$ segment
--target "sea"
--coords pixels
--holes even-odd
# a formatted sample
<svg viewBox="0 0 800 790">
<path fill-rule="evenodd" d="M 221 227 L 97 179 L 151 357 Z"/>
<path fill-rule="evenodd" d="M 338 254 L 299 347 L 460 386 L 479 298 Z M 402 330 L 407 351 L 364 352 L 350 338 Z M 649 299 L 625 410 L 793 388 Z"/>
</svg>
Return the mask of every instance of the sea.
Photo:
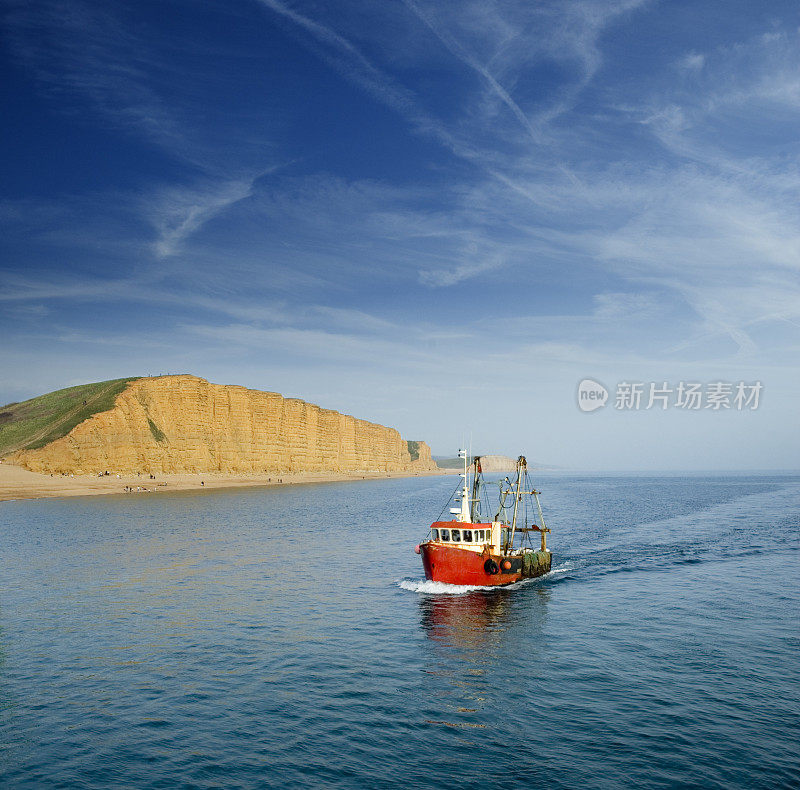
<svg viewBox="0 0 800 790">
<path fill-rule="evenodd" d="M 492 591 L 426 583 L 415 549 L 458 481 L 455 477 L 423 477 L 263 488 L 17 501 L 0 503 L 0 788 L 681 788 L 800 788 L 800 475 L 585 475 L 537 474 L 554 559 L 548 576 Z"/>
</svg>

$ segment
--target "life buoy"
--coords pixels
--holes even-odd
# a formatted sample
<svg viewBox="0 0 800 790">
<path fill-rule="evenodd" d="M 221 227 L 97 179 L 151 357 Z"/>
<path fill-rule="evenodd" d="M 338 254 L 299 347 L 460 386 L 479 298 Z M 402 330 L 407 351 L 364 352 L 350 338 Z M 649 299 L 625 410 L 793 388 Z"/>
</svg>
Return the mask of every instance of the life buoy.
<svg viewBox="0 0 800 790">
<path fill-rule="evenodd" d="M 499 573 L 499 568 L 497 564 L 493 559 L 489 558 L 484 564 L 484 568 L 486 573 L 492 575 Z"/>
</svg>

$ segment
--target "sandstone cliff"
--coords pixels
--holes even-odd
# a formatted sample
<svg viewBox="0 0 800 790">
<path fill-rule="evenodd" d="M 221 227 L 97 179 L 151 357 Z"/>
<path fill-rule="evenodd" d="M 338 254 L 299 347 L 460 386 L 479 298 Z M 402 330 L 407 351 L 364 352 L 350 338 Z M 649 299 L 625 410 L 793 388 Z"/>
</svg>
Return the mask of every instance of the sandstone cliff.
<svg viewBox="0 0 800 790">
<path fill-rule="evenodd" d="M 437 468 L 424 441 L 416 443 L 418 460 L 413 460 L 407 444 L 396 430 L 273 393 L 250 390 L 239 386 L 217 385 L 192 375 L 135 379 L 117 396 L 112 409 L 94 415 L 71 430 L 67 435 L 39 449 L 16 452 L 10 460 L 36 472 L 88 474 L 106 470 L 114 472 L 174 473 L 212 471 L 235 473 L 349 472 L 368 471 L 420 471 Z"/>
</svg>

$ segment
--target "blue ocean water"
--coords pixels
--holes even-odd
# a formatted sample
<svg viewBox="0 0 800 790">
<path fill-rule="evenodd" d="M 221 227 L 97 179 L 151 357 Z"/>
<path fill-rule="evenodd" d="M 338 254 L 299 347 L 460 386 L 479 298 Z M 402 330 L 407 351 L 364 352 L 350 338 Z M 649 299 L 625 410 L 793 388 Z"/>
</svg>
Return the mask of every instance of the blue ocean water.
<svg viewBox="0 0 800 790">
<path fill-rule="evenodd" d="M 454 478 L 419 478 L 273 488 L 0 503 L 0 785 L 4 787 L 256 788 L 735 787 L 800 787 L 800 478 L 789 476 L 685 477 L 584 477 L 550 474 L 537 478 L 549 527 L 554 571 L 545 577 L 503 590 L 428 593 L 414 549 L 454 486 Z"/>
</svg>

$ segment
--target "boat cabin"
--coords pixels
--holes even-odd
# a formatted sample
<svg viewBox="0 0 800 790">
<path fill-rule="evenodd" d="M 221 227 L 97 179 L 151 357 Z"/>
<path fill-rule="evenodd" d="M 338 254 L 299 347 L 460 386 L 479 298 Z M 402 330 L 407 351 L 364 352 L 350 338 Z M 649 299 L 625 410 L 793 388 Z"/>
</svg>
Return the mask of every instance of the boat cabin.
<svg viewBox="0 0 800 790">
<path fill-rule="evenodd" d="M 448 522 L 435 522 L 431 527 L 430 542 L 452 545 L 465 549 L 470 549 L 481 553 L 486 546 L 493 550 L 499 550 L 502 541 L 507 540 L 507 526 L 498 522 L 476 524 L 458 521 L 450 521 Z"/>
</svg>

